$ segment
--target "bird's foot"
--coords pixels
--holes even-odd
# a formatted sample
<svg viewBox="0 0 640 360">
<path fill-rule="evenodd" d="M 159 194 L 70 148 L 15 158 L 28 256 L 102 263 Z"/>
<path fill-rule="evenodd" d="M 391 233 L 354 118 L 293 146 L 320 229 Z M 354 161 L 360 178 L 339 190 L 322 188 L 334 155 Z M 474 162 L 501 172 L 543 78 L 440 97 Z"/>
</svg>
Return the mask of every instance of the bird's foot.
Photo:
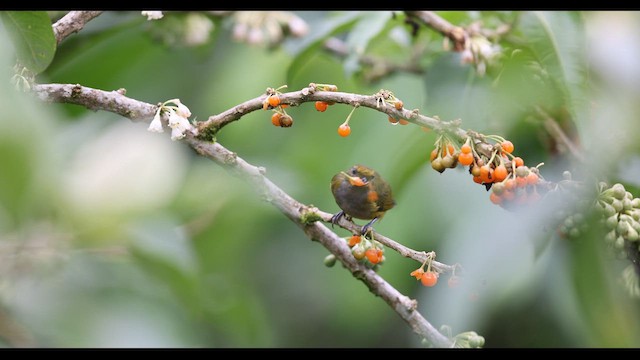
<svg viewBox="0 0 640 360">
<path fill-rule="evenodd" d="M 344 216 L 345 215 L 344 211 L 341 211 L 332 216 L 330 221 L 332 225 L 332 227 L 339 222 L 340 218 Z"/>
<path fill-rule="evenodd" d="M 361 234 L 362 236 L 366 236 L 367 234 L 372 232 L 373 230 L 372 226 L 378 219 L 378 217 L 376 217 L 366 224 L 361 228 Z"/>
</svg>

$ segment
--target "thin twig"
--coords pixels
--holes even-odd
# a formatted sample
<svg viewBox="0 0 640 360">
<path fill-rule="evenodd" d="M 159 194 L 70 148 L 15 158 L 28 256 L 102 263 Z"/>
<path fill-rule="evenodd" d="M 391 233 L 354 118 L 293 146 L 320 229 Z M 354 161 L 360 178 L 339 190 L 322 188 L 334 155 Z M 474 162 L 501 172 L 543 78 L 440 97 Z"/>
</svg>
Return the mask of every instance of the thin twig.
<svg viewBox="0 0 640 360">
<path fill-rule="evenodd" d="M 538 114 L 543 118 L 543 124 L 548 133 L 554 138 L 556 142 L 563 145 L 572 155 L 576 159 L 580 162 L 584 164 L 586 161 L 583 154 L 577 147 L 569 138 L 555 120 L 547 113 L 543 109 L 536 105 L 535 109 Z"/>
<path fill-rule="evenodd" d="M 468 33 L 461 27 L 453 25 L 438 15 L 431 11 L 405 11 L 408 17 L 420 20 L 421 22 L 442 34 L 444 36 L 450 39 L 454 44 L 454 49 L 457 51 L 461 51 L 465 49 L 465 44 L 469 37 Z"/>
<path fill-rule="evenodd" d="M 100 15 L 104 11 L 71 11 L 52 25 L 57 44 L 59 44 L 68 36 L 82 29 L 87 22 Z"/>
<path fill-rule="evenodd" d="M 358 58 L 359 62 L 364 65 L 371 66 L 371 71 L 368 75 L 368 80 L 372 81 L 397 72 L 406 72 L 416 74 L 422 74 L 425 72 L 423 68 L 421 68 L 417 62 L 417 58 L 413 57 L 409 63 L 399 64 L 388 61 L 384 58 L 380 58 L 368 55 L 363 55 Z M 331 53 L 342 58 L 349 56 L 349 49 L 345 42 L 335 37 L 331 37 L 324 42 L 324 48 Z"/>
</svg>

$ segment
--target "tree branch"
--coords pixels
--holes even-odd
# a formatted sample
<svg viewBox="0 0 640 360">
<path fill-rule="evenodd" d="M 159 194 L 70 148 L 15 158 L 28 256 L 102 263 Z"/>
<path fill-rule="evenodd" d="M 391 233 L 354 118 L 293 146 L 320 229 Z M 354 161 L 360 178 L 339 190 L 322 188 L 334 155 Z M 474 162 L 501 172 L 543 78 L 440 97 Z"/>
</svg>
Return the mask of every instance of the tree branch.
<svg viewBox="0 0 640 360">
<path fill-rule="evenodd" d="M 301 228 L 309 238 L 319 242 L 333 254 L 356 278 L 360 280 L 376 295 L 380 297 L 404 320 L 410 325 L 414 332 L 426 339 L 436 347 L 451 347 L 453 342 L 437 330 L 416 310 L 417 302 L 402 294 L 375 272 L 357 261 L 345 241 L 327 227 L 315 220 L 330 221 L 331 215 L 298 202 L 273 183 L 264 175 L 265 169 L 250 164 L 218 143 L 199 139 L 189 134 L 184 140 L 201 155 L 211 159 L 231 173 L 251 183 L 263 200 L 270 203 Z M 70 84 L 37 84 L 32 89 L 40 99 L 48 102 L 71 103 L 83 106 L 93 110 L 103 110 L 113 112 L 135 121 L 150 121 L 158 108 L 154 105 L 128 98 L 118 91 L 109 92 Z M 407 248 L 396 242 L 374 232 L 374 238 L 383 244 L 421 263 L 426 259 L 426 254 Z M 262 107 L 261 97 L 241 104 L 217 116 L 211 117 L 207 122 L 225 121 L 233 117 L 248 106 L 252 108 L 257 100 Z M 455 267 L 433 261 L 432 267 L 441 272 L 453 271 Z M 338 225 L 352 231 L 359 231 L 360 227 L 349 221 L 342 219 Z M 346 94 L 323 92 L 339 97 L 357 96 L 355 94 Z M 369 102 L 371 97 L 365 97 Z"/>
<path fill-rule="evenodd" d="M 82 29 L 87 22 L 100 15 L 104 11 L 71 11 L 54 24 L 52 25 L 57 44 L 59 44 L 68 36 Z"/>
<path fill-rule="evenodd" d="M 417 19 L 426 25 L 437 31 L 454 42 L 454 50 L 461 51 L 465 49 L 465 44 L 469 37 L 464 28 L 452 24 L 431 11 L 405 11 L 406 15 L 410 18 Z"/>
<path fill-rule="evenodd" d="M 80 105 L 94 111 L 101 110 L 110 111 L 130 119 L 135 122 L 144 121 L 152 118 L 157 110 L 157 106 L 129 98 L 125 96 L 126 90 L 122 89 L 109 92 L 82 86 L 77 84 L 34 84 L 33 90 L 40 100 L 47 102 L 66 103 Z"/>
</svg>

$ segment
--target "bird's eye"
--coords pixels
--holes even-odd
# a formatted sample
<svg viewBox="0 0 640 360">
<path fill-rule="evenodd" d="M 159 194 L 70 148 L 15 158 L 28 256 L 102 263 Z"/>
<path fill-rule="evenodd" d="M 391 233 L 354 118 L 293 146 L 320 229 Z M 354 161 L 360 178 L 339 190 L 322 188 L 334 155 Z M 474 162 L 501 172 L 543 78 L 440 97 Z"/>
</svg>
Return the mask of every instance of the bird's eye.
<svg viewBox="0 0 640 360">
<path fill-rule="evenodd" d="M 350 171 L 350 172 L 352 175 L 356 175 L 357 171 L 356 168 L 352 168 Z"/>
</svg>

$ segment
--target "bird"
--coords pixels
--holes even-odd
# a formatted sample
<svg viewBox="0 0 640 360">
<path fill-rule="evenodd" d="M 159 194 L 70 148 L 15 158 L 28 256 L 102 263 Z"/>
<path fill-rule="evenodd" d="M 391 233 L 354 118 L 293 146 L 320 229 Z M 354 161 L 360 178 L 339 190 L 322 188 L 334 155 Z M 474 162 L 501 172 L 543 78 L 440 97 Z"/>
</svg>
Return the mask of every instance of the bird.
<svg viewBox="0 0 640 360">
<path fill-rule="evenodd" d="M 367 234 L 375 222 L 383 218 L 384 214 L 397 204 L 393 197 L 391 186 L 382 178 L 378 172 L 364 165 L 356 164 L 346 171 L 342 171 L 334 175 L 331 181 L 331 190 L 337 204 L 341 210 L 331 217 L 332 226 L 338 222 L 341 217 L 356 218 L 364 220 L 371 220 L 361 228 L 361 235 Z"/>
</svg>

